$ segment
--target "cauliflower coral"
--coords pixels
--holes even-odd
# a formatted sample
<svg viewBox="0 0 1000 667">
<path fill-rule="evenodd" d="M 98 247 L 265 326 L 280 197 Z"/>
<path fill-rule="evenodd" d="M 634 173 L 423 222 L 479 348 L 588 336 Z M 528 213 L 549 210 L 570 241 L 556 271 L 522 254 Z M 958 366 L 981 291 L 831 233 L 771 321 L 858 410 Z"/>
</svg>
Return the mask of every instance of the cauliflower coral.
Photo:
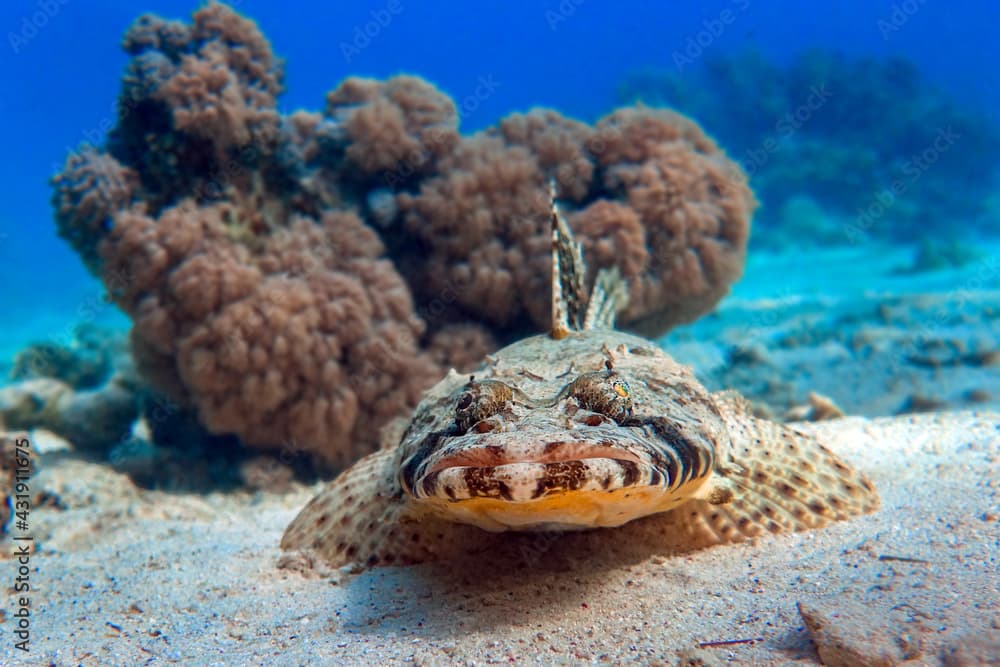
<svg viewBox="0 0 1000 667">
<path fill-rule="evenodd" d="M 547 295 L 549 257 L 546 182 L 554 178 L 571 212 L 568 220 L 584 246 L 592 270 L 617 264 L 630 284 L 630 305 L 620 318 L 623 325 L 656 336 L 677 324 L 690 321 L 710 310 L 742 272 L 754 199 L 741 172 L 694 123 L 673 113 L 638 107 L 616 110 L 591 128 L 546 109 L 504 118 L 499 127 L 466 140 L 439 163 L 439 173 L 422 184 L 418 193 L 398 196 L 408 229 L 429 254 L 410 281 L 420 286 L 418 299 L 453 288 L 459 304 L 472 318 L 508 328 L 527 312 L 535 329 L 544 329 L 550 316 Z"/>
<path fill-rule="evenodd" d="M 630 283 L 632 298 L 622 323 L 653 335 L 710 310 L 741 271 L 754 200 L 739 170 L 694 123 L 674 114 L 640 107 L 618 110 L 590 126 L 546 109 L 511 115 L 481 134 L 462 137 L 454 102 L 425 80 L 405 75 L 382 81 L 348 78 L 328 94 L 324 112 L 277 112 L 283 69 L 256 25 L 217 2 L 196 11 L 191 25 L 144 15 L 127 32 L 123 45 L 132 58 L 124 76 L 117 123 L 104 147 L 83 147 L 53 181 L 57 228 L 133 320 L 132 349 L 142 375 L 155 389 L 195 408 L 201 424 L 214 434 L 234 434 L 249 447 L 306 451 L 339 466 L 378 446 L 379 428 L 408 410 L 448 366 L 467 370 L 497 345 L 547 326 L 549 261 L 548 180 L 553 179 L 593 269 L 617 264 Z"/>
</svg>

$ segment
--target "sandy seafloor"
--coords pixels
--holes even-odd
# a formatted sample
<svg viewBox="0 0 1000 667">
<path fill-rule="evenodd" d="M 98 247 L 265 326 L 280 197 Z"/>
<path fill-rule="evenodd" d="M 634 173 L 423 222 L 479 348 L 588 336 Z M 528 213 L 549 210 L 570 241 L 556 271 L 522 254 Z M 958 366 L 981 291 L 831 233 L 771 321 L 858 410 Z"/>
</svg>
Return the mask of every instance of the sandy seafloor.
<svg viewBox="0 0 1000 667">
<path fill-rule="evenodd" d="M 605 530 L 553 539 L 537 535 L 515 539 L 510 551 L 469 562 L 385 568 L 358 574 L 310 566 L 303 558 L 283 557 L 277 547 L 283 528 L 317 488 L 298 485 L 288 492 L 174 493 L 138 489 L 128 477 L 99 462 L 85 461 L 44 432 L 31 434 L 41 453 L 31 488 L 40 504 L 30 515 L 38 552 L 31 556 L 31 652 L 27 656 L 13 648 L 15 560 L 0 561 L 9 592 L 0 621 L 0 663 L 73 665 L 200 664 L 733 664 L 766 665 L 864 664 L 965 665 L 1000 664 L 1000 373 L 991 351 L 999 345 L 998 252 L 986 247 L 980 259 L 961 269 L 914 274 L 893 271 L 908 261 L 907 251 L 866 247 L 810 255 L 754 256 L 744 281 L 717 314 L 671 335 L 664 344 L 713 384 L 737 383 L 778 407 L 801 402 L 809 388 L 833 397 L 849 414 L 892 415 L 915 405 L 933 412 L 799 424 L 871 476 L 883 499 L 879 512 L 819 530 L 666 557 L 628 531 Z M 786 277 L 776 293 L 773 275 Z"/>
</svg>

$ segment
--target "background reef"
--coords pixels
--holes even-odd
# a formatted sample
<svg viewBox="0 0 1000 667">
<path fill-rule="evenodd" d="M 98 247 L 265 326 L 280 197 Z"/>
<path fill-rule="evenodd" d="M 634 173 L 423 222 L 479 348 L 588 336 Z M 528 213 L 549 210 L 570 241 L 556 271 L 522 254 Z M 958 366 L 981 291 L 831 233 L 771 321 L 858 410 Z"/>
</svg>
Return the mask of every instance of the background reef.
<svg viewBox="0 0 1000 667">
<path fill-rule="evenodd" d="M 924 236 L 962 235 L 979 232 L 996 234 L 1000 229 L 994 201 L 1000 145 L 1000 129 L 985 112 L 975 112 L 955 102 L 937 86 L 931 85 L 911 61 L 898 57 L 850 59 L 833 50 L 811 49 L 787 64 L 777 64 L 753 49 L 724 55 L 712 53 L 683 73 L 666 69 L 635 72 L 624 78 L 619 93 L 621 100 L 673 107 L 698 119 L 734 155 L 751 175 L 751 182 L 764 207 L 760 218 L 766 225 L 762 235 L 821 233 L 816 242 L 854 242 L 871 236 L 906 242 Z M 824 215 L 845 219 L 839 231 L 821 224 Z M 954 229 L 956 219 L 963 221 L 962 230 Z"/>
<path fill-rule="evenodd" d="M 516 22 L 526 7 L 508 3 L 451 9 L 450 20 L 476 26 L 483 48 L 402 3 L 313 15 L 314 28 L 290 37 L 287 16 L 253 1 L 237 5 L 276 38 L 277 50 L 254 22 L 211 2 L 185 22 L 147 14 L 126 28 L 118 61 L 110 24 L 127 25 L 120 10 L 96 4 L 83 17 L 58 2 L 39 26 L 34 13 L 16 17 L 8 41 L 17 62 L 44 61 L 71 14 L 90 30 L 92 46 L 60 67 L 91 66 L 92 78 L 22 88 L 51 131 L 35 132 L 24 165 L 50 164 L 52 209 L 35 216 L 13 196 L 6 216 L 29 222 L 0 238 L 6 282 L 47 260 L 30 283 L 46 297 L 14 289 L 8 311 L 22 324 L 5 333 L 0 408 L 8 428 L 46 427 L 117 463 L 150 459 L 158 445 L 200 442 L 227 455 L 244 447 L 308 453 L 337 466 L 378 445 L 378 428 L 400 414 L 449 366 L 467 369 L 489 350 L 544 327 L 547 320 L 546 182 L 552 178 L 593 268 L 617 264 L 631 284 L 632 302 L 622 319 L 629 328 L 664 340 L 714 386 L 734 386 L 756 399 L 760 411 L 795 417 L 819 390 L 850 413 L 874 414 L 992 403 L 998 390 L 978 373 L 995 365 L 995 314 L 984 294 L 997 285 L 994 237 L 1000 227 L 996 82 L 967 37 L 980 27 L 957 9 L 945 16 L 886 4 L 826 15 L 823 22 L 768 3 L 707 3 L 691 16 L 676 8 L 652 24 L 640 13 L 565 1 L 528 12 L 535 22 Z M 830 265 L 845 258 L 885 280 L 885 292 L 868 290 Z M 73 100 L 98 119 L 60 135 L 50 109 L 77 117 Z M 939 36 L 962 31 L 943 59 L 923 49 L 929 29 Z M 748 242 L 755 274 L 718 308 L 743 271 Z M 183 17 L 193 7 L 164 0 L 160 14 Z M 895 296 L 930 285 L 934 298 Z M 478 57 L 456 59 L 445 45 L 461 46 Z M 3 187 L 23 183 L 24 175 L 9 173 Z"/>
<path fill-rule="evenodd" d="M 211 434 L 235 434 L 245 445 L 277 450 L 289 444 L 341 465 L 376 447 L 381 427 L 407 410 L 450 367 L 466 368 L 498 345 L 549 323 L 550 240 L 548 182 L 554 182 L 593 270 L 617 265 L 632 288 L 622 323 L 654 336 L 710 310 L 742 271 L 754 199 L 741 172 L 693 122 L 668 110 L 621 108 L 588 125 L 547 109 L 512 115 L 473 136 L 460 135 L 455 103 L 430 83 L 401 74 L 384 81 L 349 77 L 328 93 L 323 112 L 278 113 L 284 68 L 255 24 L 221 4 L 209 3 L 187 24 L 145 14 L 124 35 L 123 48 L 131 55 L 118 100 L 117 121 L 104 145 L 75 150 L 53 182 L 57 228 L 132 321 L 131 348 L 139 373 L 155 391 L 189 407 Z"/>
<path fill-rule="evenodd" d="M 999 60 L 989 4 L 977 0 L 944 6 L 936 3 L 850 0 L 817 9 L 808 5 L 760 0 L 714 0 L 676 5 L 505 1 L 493 0 L 436 11 L 405 2 L 361 2 L 336 7 L 306 1 L 291 8 L 265 0 L 241 0 L 239 10 L 259 21 L 278 52 L 289 59 L 280 105 L 283 113 L 321 106 L 320 95 L 348 75 L 387 77 L 404 70 L 425 75 L 456 101 L 464 133 L 485 128 L 509 112 L 544 105 L 585 121 L 594 121 L 616 105 L 616 93 L 626 72 L 654 67 L 692 77 L 708 60 L 732 57 L 752 47 L 782 73 L 807 49 L 821 48 L 844 53 L 846 61 L 904 59 L 914 64 L 927 84 L 944 92 L 955 104 L 997 123 L 1000 93 L 993 62 Z M 127 322 L 100 300 L 99 288 L 52 230 L 46 179 L 61 170 L 64 156 L 82 141 L 100 145 L 115 122 L 119 79 L 129 57 L 119 47 L 120 36 L 140 11 L 147 9 L 168 17 L 187 17 L 198 3 L 187 0 L 151 0 L 140 8 L 108 0 L 84 2 L 6 2 L 0 9 L 5 48 L 0 49 L 0 65 L 7 74 L 0 117 L 4 118 L 9 150 L 17 157 L 0 162 L 0 192 L 5 203 L 0 215 L 0 278 L 16 285 L 19 276 L 31 276 L 31 285 L 47 295 L 41 302 L 26 290 L 9 291 L 5 313 L 19 323 L 0 340 L 6 360 L 34 337 L 55 331 L 67 338 L 72 317 L 96 317 L 120 327 Z M 753 239 L 759 241 L 778 211 L 765 201 Z M 838 228 L 840 222 L 822 210 L 811 221 Z M 722 141 L 719 127 L 695 115 L 711 136 Z M 787 241 L 805 242 L 817 235 L 798 232 Z M 959 141 L 955 155 L 975 148 L 971 142 Z M 744 156 L 724 141 L 723 146 L 738 161 Z M 964 228 L 970 221 L 955 219 L 955 227 Z M 896 121 L 881 113 L 879 123 Z M 889 223 L 879 218 L 876 233 Z M 734 117 L 754 111 L 740 108 Z"/>
<path fill-rule="evenodd" d="M 1000 603 L 995 595 L 1000 497 L 1000 192 L 997 181 L 1000 80 L 995 2 L 910 0 L 633 2 L 492 0 L 462 3 L 233 1 L 236 12 L 197 0 L 26 0 L 0 3 L 0 115 L 7 151 L 0 165 L 0 483 L 0 537 L 31 538 L 30 567 L 2 550 L 11 579 L 28 569 L 32 591 L 13 595 L 3 625 L 14 634 L 20 609 L 31 609 L 31 661 L 48 664 L 238 663 L 433 664 L 549 664 L 555 659 L 614 664 L 871 664 L 986 665 L 1000 653 Z M 375 432 L 448 365 L 467 368 L 489 349 L 544 325 L 546 181 L 551 177 L 594 265 L 617 264 L 633 283 L 629 326 L 647 333 L 712 389 L 735 388 L 751 399 L 754 410 L 814 435 L 871 477 L 882 499 L 881 511 L 827 528 L 670 557 L 641 530 L 512 535 L 504 550 L 463 562 L 348 573 L 278 549 L 283 530 L 334 469 L 377 444 Z M 30 440 L 30 516 L 17 517 L 14 480 L 27 472 L 12 454 Z M 12 640 L 0 647 L 3 665 L 26 662 Z"/>
</svg>

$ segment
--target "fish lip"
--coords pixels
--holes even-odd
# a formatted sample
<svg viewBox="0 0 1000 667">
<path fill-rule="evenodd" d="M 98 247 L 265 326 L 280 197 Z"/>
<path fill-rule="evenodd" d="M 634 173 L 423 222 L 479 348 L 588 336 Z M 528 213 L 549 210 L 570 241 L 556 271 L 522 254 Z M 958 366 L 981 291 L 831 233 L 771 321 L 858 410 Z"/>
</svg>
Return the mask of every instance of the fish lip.
<svg viewBox="0 0 1000 667">
<path fill-rule="evenodd" d="M 549 492 L 538 492 L 538 484 L 545 478 L 551 469 L 559 469 L 562 461 L 544 463 L 517 461 L 489 467 L 463 466 L 453 466 L 425 474 L 419 480 L 412 495 L 419 501 L 461 503 L 478 499 L 490 499 L 514 505 L 530 505 L 537 502 L 544 502 Z M 599 481 L 603 475 L 616 475 L 620 473 L 619 460 L 605 456 L 567 460 L 577 461 L 596 474 L 589 481 L 574 488 L 555 489 L 561 494 L 612 492 L 642 486 L 656 485 L 662 477 L 647 463 L 631 463 L 633 479 L 608 476 L 610 483 L 603 484 Z M 466 487 L 469 472 L 485 474 L 491 480 L 486 486 L 472 488 Z M 511 482 L 516 479 L 529 480 L 528 484 L 516 485 Z M 530 488 L 536 491 L 525 496 L 524 488 Z M 567 472 L 560 468 L 559 473 Z M 517 486 L 522 487 L 519 493 Z"/>
<path fill-rule="evenodd" d="M 562 463 L 590 459 L 605 459 L 627 461 L 642 465 L 643 461 L 635 454 L 624 450 L 610 443 L 604 444 L 595 444 L 578 441 L 557 440 L 546 443 L 538 449 L 538 454 L 506 456 L 495 447 L 484 445 L 471 447 L 464 451 L 444 457 L 426 470 L 422 477 L 426 478 L 451 468 L 467 467 L 486 469 L 493 469 L 512 464 L 527 463 L 543 464 L 554 463 Z"/>
</svg>

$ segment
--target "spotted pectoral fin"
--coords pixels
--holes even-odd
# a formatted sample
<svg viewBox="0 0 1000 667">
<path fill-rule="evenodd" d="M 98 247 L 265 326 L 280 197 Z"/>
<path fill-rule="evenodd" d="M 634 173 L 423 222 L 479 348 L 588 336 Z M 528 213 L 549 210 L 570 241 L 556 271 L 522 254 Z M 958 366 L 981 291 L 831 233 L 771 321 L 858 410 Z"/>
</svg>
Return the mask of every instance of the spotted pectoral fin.
<svg viewBox="0 0 1000 667">
<path fill-rule="evenodd" d="M 306 505 L 287 528 L 281 542 L 281 548 L 287 550 L 309 550 L 334 567 L 355 563 L 364 566 L 407 564 L 450 558 L 473 553 L 489 543 L 490 534 L 473 527 L 447 522 L 418 512 L 403 494 L 396 480 L 394 451 L 390 449 L 383 449 L 365 457 L 335 479 Z"/>
<path fill-rule="evenodd" d="M 742 395 L 735 390 L 727 389 L 712 394 L 712 399 L 720 409 L 727 414 L 739 416 L 748 416 L 753 414 L 753 410 L 749 401 Z"/>
<path fill-rule="evenodd" d="M 634 529 L 653 533 L 652 537 L 664 553 L 683 552 L 715 545 L 736 542 L 769 532 L 778 533 L 818 528 L 830 522 L 874 511 L 879 505 L 877 493 L 864 475 L 849 466 L 812 437 L 780 424 L 742 415 L 726 419 L 733 440 L 733 449 L 723 453 L 716 472 L 695 498 L 675 509 L 643 520 Z"/>
<path fill-rule="evenodd" d="M 379 432 L 378 441 L 380 449 L 393 449 L 400 443 L 410 421 L 408 417 L 398 417 L 387 422 Z"/>
<path fill-rule="evenodd" d="M 730 502 L 716 507 L 741 535 L 754 535 L 765 531 L 774 533 L 818 528 L 830 522 L 872 512 L 879 507 L 879 498 L 872 484 L 864 475 L 843 461 L 813 437 L 785 425 L 744 415 L 726 420 L 734 444 L 720 463 L 721 475 L 734 491 Z"/>
</svg>

